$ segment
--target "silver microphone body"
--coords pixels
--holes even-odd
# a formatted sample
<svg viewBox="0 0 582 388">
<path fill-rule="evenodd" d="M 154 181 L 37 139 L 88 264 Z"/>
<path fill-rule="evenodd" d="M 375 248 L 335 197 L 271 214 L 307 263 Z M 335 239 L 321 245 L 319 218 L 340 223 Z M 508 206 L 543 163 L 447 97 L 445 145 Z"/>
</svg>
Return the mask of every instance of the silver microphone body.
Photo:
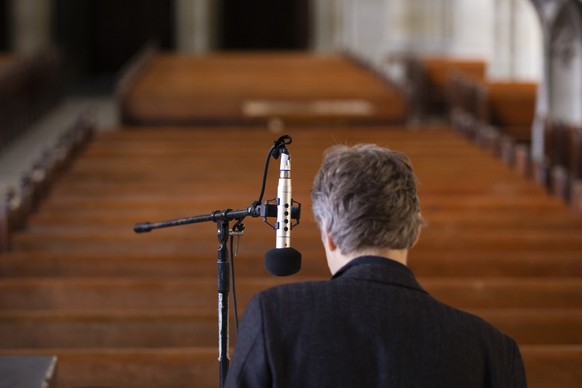
<svg viewBox="0 0 582 388">
<path fill-rule="evenodd" d="M 276 232 L 276 248 L 287 248 L 291 246 L 291 235 L 292 223 L 291 219 L 292 199 L 291 170 L 291 159 L 288 153 L 282 152 L 280 156 L 280 173 L 277 191 L 277 211 Z"/>
<path fill-rule="evenodd" d="M 291 167 L 290 156 L 285 148 L 280 154 L 280 174 L 278 183 L 276 204 L 277 208 L 277 220 L 275 224 L 276 234 L 276 247 L 266 252 L 264 264 L 268 271 L 272 274 L 278 276 L 287 276 L 297 273 L 301 267 L 301 253 L 295 249 L 291 247 L 292 211 L 291 176 Z"/>
</svg>

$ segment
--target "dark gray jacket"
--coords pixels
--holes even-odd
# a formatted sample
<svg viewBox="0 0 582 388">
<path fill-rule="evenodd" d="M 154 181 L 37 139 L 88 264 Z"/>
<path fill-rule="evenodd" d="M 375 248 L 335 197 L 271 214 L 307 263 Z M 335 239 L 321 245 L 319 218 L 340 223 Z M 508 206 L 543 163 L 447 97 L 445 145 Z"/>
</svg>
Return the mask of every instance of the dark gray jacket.
<svg viewBox="0 0 582 388">
<path fill-rule="evenodd" d="M 343 268 L 329 281 L 296 283 L 273 288 L 255 295 L 247 307 L 241 321 L 232 361 L 227 378 L 227 387 L 400 387 L 404 388 L 423 387 L 526 387 L 525 374 L 520 353 L 515 341 L 478 317 L 448 306 L 436 300 L 420 287 L 413 274 L 406 266 L 385 258 L 368 256 L 356 259 Z"/>
</svg>

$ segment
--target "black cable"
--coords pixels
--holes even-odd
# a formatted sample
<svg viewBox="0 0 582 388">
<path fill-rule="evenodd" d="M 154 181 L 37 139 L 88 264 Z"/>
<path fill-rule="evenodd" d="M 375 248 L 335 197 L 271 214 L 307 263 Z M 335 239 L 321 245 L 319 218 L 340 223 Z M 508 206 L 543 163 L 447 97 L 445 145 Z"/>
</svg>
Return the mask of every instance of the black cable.
<svg viewBox="0 0 582 388">
<path fill-rule="evenodd" d="M 273 145 L 270 149 L 267 155 L 265 163 L 263 176 L 262 185 L 259 197 L 257 201 L 254 203 L 257 205 L 261 204 L 264 194 L 268 172 L 268 170 L 270 159 L 275 149 L 275 145 Z"/>
<path fill-rule="evenodd" d="M 279 157 L 281 150 L 285 148 L 285 146 L 292 143 L 292 138 L 288 135 L 284 135 L 277 139 L 274 143 L 270 149 L 268 153 L 266 158 L 263 176 L 262 185 L 259 197 L 255 204 L 256 205 L 261 204 L 264 194 L 268 172 L 269 163 L 271 158 L 272 157 L 276 159 Z"/>
<path fill-rule="evenodd" d="M 234 314 L 235 326 L 236 331 L 238 334 L 238 310 L 236 292 L 235 275 L 234 256 L 235 258 L 233 247 L 234 243 L 233 242 L 235 236 L 231 236 L 230 241 L 230 257 L 231 275 L 232 297 Z"/>
<path fill-rule="evenodd" d="M 253 206 L 257 206 L 261 204 L 264 194 L 268 172 L 269 163 L 272 156 L 276 159 L 280 156 L 281 150 L 285 149 L 286 145 L 291 144 L 292 138 L 288 135 L 284 135 L 277 139 L 268 152 L 265 163 L 260 194 L 258 200 L 253 203 Z M 234 257 L 235 257 L 233 248 L 234 244 L 234 233 L 230 239 L 230 264 L 232 297 L 236 332 L 238 332 L 238 310 L 236 293 L 235 274 Z M 240 219 L 235 225 L 233 225 L 232 231 L 242 233 L 244 229 L 244 225 Z"/>
</svg>

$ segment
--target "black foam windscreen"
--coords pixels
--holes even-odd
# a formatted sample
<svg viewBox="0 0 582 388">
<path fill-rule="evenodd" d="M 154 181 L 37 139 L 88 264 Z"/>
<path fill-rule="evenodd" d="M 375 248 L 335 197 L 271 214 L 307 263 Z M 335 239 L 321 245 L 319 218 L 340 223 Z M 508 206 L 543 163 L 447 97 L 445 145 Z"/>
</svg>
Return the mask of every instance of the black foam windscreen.
<svg viewBox="0 0 582 388">
<path fill-rule="evenodd" d="M 288 276 L 299 272 L 301 265 L 301 253 L 292 247 L 286 248 L 275 248 L 267 251 L 264 257 L 264 264 L 266 269 L 272 274 L 276 276 Z"/>
</svg>

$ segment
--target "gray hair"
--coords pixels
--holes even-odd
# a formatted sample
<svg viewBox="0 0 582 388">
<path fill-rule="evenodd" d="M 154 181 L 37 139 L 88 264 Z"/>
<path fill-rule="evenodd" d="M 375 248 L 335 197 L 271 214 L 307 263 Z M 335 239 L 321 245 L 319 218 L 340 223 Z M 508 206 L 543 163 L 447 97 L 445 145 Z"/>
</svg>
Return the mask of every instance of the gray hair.
<svg viewBox="0 0 582 388">
<path fill-rule="evenodd" d="M 420 213 L 420 206 L 417 191 L 417 179 L 413 172 L 410 162 L 404 154 L 371 144 L 350 147 L 343 145 L 334 146 L 325 151 L 321 166 L 315 178 L 312 193 L 312 212 L 321 229 L 326 231 L 343 254 L 348 254 L 368 248 L 408 249 L 413 246 L 424 223 Z"/>
</svg>

